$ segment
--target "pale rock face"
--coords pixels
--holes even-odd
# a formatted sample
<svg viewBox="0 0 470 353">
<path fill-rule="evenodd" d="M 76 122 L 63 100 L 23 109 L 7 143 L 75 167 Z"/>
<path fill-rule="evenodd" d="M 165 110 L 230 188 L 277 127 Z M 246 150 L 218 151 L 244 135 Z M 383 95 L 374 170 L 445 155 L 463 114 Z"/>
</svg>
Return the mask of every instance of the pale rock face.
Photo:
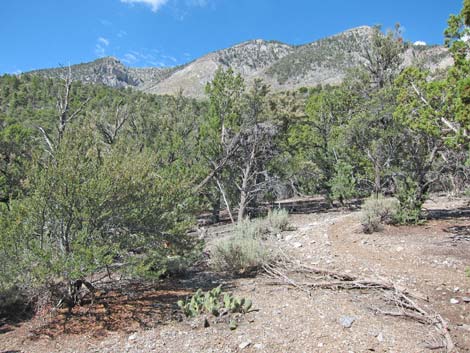
<svg viewBox="0 0 470 353">
<path fill-rule="evenodd" d="M 133 68 L 125 66 L 117 59 L 112 57 L 102 58 L 90 63 L 75 65 L 71 67 L 74 79 L 89 83 L 96 83 L 116 87 L 131 87 L 148 93 L 161 94 L 175 94 L 181 90 L 187 96 L 203 99 L 205 84 L 212 80 L 217 69 L 230 67 L 244 78 L 248 85 L 256 79 L 263 79 L 274 91 L 329 84 L 333 85 L 341 82 L 350 68 L 360 65 L 364 61 L 362 54 L 370 39 L 373 29 L 367 26 L 361 26 L 305 45 L 293 46 L 279 42 L 258 39 L 241 43 L 228 48 L 211 53 L 182 66 L 166 68 L 149 67 L 145 68 Z M 433 71 L 448 67 L 453 64 L 448 50 L 440 46 L 412 45 L 404 55 L 404 66 L 419 64 Z M 63 69 L 36 70 L 32 73 L 48 77 L 57 77 L 64 73 Z"/>
</svg>

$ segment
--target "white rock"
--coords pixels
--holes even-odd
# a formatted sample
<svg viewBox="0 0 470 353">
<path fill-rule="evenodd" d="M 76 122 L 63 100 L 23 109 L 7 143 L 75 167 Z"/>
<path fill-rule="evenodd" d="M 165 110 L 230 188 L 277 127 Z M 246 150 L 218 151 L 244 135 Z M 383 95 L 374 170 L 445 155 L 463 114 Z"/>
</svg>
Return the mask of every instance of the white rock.
<svg viewBox="0 0 470 353">
<path fill-rule="evenodd" d="M 356 320 L 356 318 L 351 316 L 342 316 L 339 321 L 341 325 L 345 328 L 350 328 L 352 325 Z"/>
<path fill-rule="evenodd" d="M 294 242 L 296 243 L 293 243 L 293 247 L 295 248 L 299 248 L 302 247 L 302 243 L 298 242 Z"/>
<path fill-rule="evenodd" d="M 459 304 L 459 300 L 455 298 L 451 298 L 450 301 L 451 304 Z"/>
<path fill-rule="evenodd" d="M 243 342 L 239 345 L 239 349 L 243 349 L 247 347 L 251 344 L 251 341 L 247 341 Z"/>
</svg>

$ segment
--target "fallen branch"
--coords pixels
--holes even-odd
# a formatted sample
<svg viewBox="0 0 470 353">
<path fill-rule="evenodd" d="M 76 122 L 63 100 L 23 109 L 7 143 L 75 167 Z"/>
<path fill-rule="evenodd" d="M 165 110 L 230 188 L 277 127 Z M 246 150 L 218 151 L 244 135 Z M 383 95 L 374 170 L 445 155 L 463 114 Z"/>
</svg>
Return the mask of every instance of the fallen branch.
<svg viewBox="0 0 470 353">
<path fill-rule="evenodd" d="M 397 307 L 397 311 L 385 311 L 378 308 L 373 308 L 374 312 L 387 316 L 401 317 L 413 320 L 422 324 L 429 325 L 435 327 L 443 342 L 442 346 L 450 353 L 456 351 L 455 345 L 449 332 L 448 324 L 438 313 L 431 313 L 419 306 L 412 298 L 428 302 L 428 298 L 418 293 L 414 293 L 391 282 L 368 279 L 361 279 L 357 276 L 309 266 L 293 261 L 282 252 L 279 262 L 275 265 L 265 265 L 264 269 L 269 277 L 276 280 L 275 284 L 285 284 L 293 287 L 305 292 L 311 297 L 311 289 L 350 290 L 378 290 L 385 293 L 385 299 Z M 304 275 L 304 280 L 293 280 L 292 275 Z M 312 282 L 308 277 L 313 274 L 316 275 L 316 281 Z"/>
</svg>

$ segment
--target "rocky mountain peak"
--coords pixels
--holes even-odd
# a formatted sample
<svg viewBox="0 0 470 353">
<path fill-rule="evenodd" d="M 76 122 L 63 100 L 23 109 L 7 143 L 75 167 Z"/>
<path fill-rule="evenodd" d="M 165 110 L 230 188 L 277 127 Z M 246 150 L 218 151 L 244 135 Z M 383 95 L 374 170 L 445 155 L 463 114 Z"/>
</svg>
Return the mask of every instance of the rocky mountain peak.
<svg viewBox="0 0 470 353">
<path fill-rule="evenodd" d="M 341 82 L 349 69 L 362 63 L 364 47 L 368 45 L 374 27 L 359 26 L 307 44 L 294 46 L 277 41 L 271 41 L 260 39 L 249 40 L 221 50 L 210 53 L 182 66 L 167 68 L 137 68 L 127 67 L 114 57 L 103 57 L 92 62 L 71 66 L 74 79 L 88 83 L 103 84 L 113 87 L 132 87 L 149 93 L 162 94 L 174 94 L 181 90 L 188 96 L 203 97 L 205 84 L 212 79 L 218 67 L 231 68 L 242 75 L 249 85 L 256 78 L 263 79 L 274 90 L 285 90 L 324 84 L 337 84 Z M 449 66 L 452 62 L 447 49 L 437 46 L 424 46 L 409 49 L 405 55 L 405 65 L 409 65 L 417 60 L 429 69 L 441 69 Z M 62 69 L 36 70 L 33 73 L 49 77 L 56 77 L 63 73 Z"/>
</svg>

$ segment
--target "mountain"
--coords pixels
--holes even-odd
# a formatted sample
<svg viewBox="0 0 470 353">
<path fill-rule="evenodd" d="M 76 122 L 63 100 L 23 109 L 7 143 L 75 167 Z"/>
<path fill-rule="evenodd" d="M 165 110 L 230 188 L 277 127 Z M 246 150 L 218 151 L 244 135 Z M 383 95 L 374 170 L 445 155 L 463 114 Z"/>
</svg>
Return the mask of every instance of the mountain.
<svg viewBox="0 0 470 353">
<path fill-rule="evenodd" d="M 102 84 L 113 87 L 131 87 L 145 92 L 159 94 L 173 94 L 182 89 L 186 96 L 203 97 L 205 84 L 212 79 L 218 67 L 231 68 L 242 75 L 248 83 L 257 78 L 263 79 L 275 90 L 283 90 L 327 84 L 337 84 L 341 82 L 349 69 L 361 64 L 364 60 L 361 54 L 370 41 L 373 31 L 373 27 L 361 26 L 305 45 L 295 46 L 275 41 L 255 40 L 244 42 L 228 48 L 210 53 L 182 66 L 167 68 L 134 68 L 123 65 L 118 59 L 111 57 L 102 58 L 92 62 L 71 66 L 72 75 L 74 79 L 89 83 Z M 443 47 L 437 46 L 410 45 L 405 53 L 404 65 L 419 64 L 432 70 L 445 68 L 453 63 L 448 51 Z M 65 68 L 55 68 L 34 71 L 30 73 L 56 78 Z"/>
</svg>

